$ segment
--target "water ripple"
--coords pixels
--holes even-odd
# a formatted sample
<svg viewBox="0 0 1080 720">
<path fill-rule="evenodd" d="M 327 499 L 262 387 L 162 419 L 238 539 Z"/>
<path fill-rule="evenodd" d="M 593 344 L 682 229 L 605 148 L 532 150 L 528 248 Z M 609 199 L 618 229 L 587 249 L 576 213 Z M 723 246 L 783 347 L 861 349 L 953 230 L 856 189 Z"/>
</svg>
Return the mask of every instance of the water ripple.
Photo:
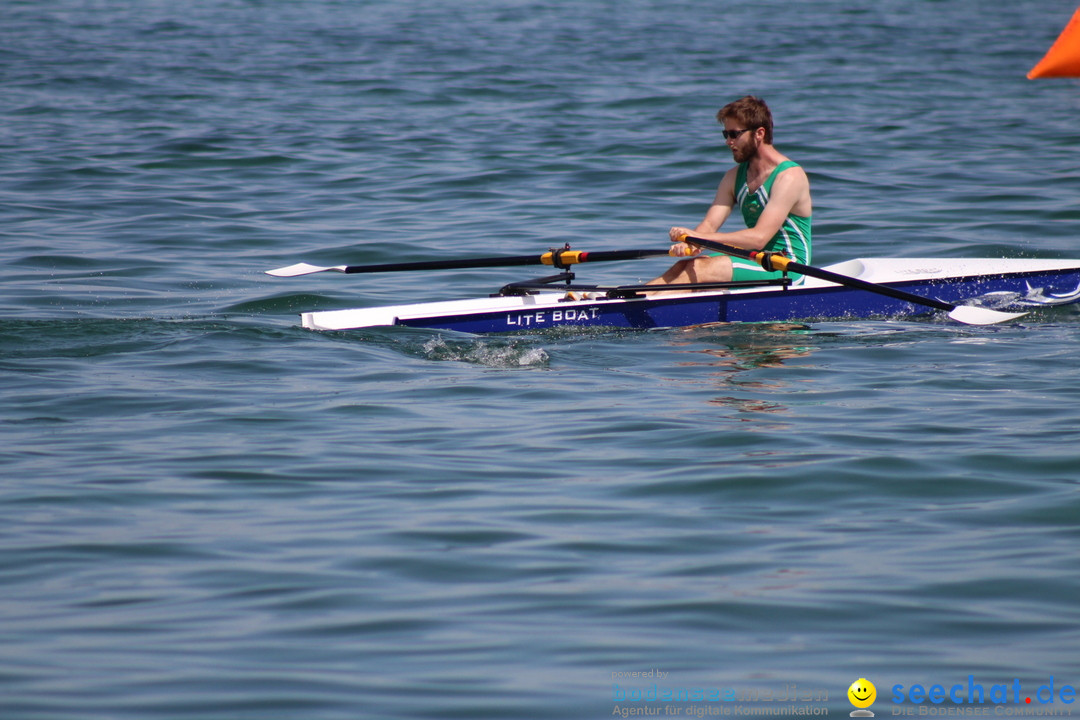
<svg viewBox="0 0 1080 720">
<path fill-rule="evenodd" d="M 863 2 L 715 6 L 687 1 L 422 3 L 417 0 L 285 3 L 208 0 L 128 6 L 63 1 L 7 3 L 0 26 L 4 124 L 0 136 L 0 390 L 3 394 L 0 502 L 0 686 L 11 718 L 556 718 L 613 716 L 615 674 L 659 668 L 673 685 L 765 690 L 827 688 L 830 715 L 850 712 L 845 688 L 859 676 L 879 683 L 878 714 L 891 712 L 884 687 L 963 681 L 1075 684 L 1078 343 L 1075 309 L 1045 310 L 1001 328 L 958 327 L 940 318 L 916 322 L 725 325 L 659 332 L 560 332 L 483 339 L 403 329 L 321 334 L 298 328 L 298 312 L 485 295 L 521 275 L 492 270 L 273 279 L 262 271 L 301 260 L 329 265 L 539 252 L 569 242 L 581 250 L 662 245 L 671 224 L 696 224 L 730 159 L 712 117 L 720 103 L 752 91 L 773 105 L 779 147 L 807 168 L 815 196 L 815 257 L 821 264 L 861 256 L 1075 257 L 1079 96 L 1072 81 L 1030 82 L 1024 76 L 1076 8 L 1064 0 L 1007 4 Z M 582 268 L 582 281 L 646 281 L 668 265 L 660 259 Z"/>
</svg>

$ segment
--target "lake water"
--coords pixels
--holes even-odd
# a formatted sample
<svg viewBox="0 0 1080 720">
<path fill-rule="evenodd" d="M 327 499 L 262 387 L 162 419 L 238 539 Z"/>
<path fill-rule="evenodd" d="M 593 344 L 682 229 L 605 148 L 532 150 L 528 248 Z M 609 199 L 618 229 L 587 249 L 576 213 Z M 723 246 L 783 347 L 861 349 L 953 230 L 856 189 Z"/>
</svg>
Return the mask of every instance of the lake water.
<svg viewBox="0 0 1080 720">
<path fill-rule="evenodd" d="M 632 712 L 686 716 L 848 715 L 848 686 L 861 677 L 876 684 L 878 717 L 965 709 L 999 715 L 1072 710 L 1067 689 L 1079 683 L 1080 316 L 1066 307 L 990 328 L 962 326 L 943 319 L 707 327 L 688 330 L 472 337 L 393 329 L 321 334 L 299 329 L 297 312 L 484 295 L 530 271 L 492 270 L 276 279 L 262 271 L 295 262 L 354 264 L 541 252 L 566 242 L 583 251 L 664 246 L 670 225 L 696 225 L 730 159 L 713 114 L 743 93 L 761 94 L 774 109 L 777 147 L 807 168 L 815 197 L 815 264 L 860 257 L 1080 257 L 1080 83 L 1024 78 L 1071 17 L 1071 1 L 894 0 L 732 3 L 651 0 L 135 1 L 54 0 L 0 6 L 0 471 L 0 716 L 21 719 L 88 718 L 600 718 Z M 584 266 L 579 280 L 639 282 L 667 267 L 666 259 Z M 985 703 L 920 702 L 916 686 L 985 690 Z"/>
</svg>

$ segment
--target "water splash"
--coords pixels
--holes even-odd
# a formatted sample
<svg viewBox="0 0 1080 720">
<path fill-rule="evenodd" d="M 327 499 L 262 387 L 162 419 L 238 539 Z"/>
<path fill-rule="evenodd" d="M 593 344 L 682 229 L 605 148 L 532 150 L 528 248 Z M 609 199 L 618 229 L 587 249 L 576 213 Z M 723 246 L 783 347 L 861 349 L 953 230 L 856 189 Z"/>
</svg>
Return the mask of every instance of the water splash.
<svg viewBox="0 0 1080 720">
<path fill-rule="evenodd" d="M 514 339 L 503 341 L 488 339 L 448 339 L 442 336 L 437 336 L 424 342 L 421 348 L 423 356 L 431 360 L 466 362 L 490 367 L 511 368 L 546 368 L 550 360 L 549 354 L 541 347 L 531 346 L 519 339 Z"/>
</svg>

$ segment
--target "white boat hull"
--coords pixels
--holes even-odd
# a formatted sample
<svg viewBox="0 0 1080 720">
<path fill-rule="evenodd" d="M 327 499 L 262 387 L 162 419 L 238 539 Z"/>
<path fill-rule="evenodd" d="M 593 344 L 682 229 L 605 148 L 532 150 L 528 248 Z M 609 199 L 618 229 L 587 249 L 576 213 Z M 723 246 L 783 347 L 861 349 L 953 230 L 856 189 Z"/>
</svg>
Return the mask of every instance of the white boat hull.
<svg viewBox="0 0 1080 720">
<path fill-rule="evenodd" d="M 563 326 L 603 326 L 645 328 L 682 326 L 712 322 L 751 322 L 911 315 L 928 313 L 927 308 L 806 276 L 803 283 L 783 289 L 758 287 L 677 293 L 646 297 L 581 300 L 568 300 L 565 292 L 548 292 L 366 308 L 302 313 L 302 326 L 312 330 L 333 331 L 400 325 L 476 333 L 509 332 Z M 863 258 L 830 265 L 824 270 L 878 284 L 883 284 L 947 302 L 1023 308 L 1067 304 L 1080 300 L 1080 260 L 908 258 Z"/>
</svg>

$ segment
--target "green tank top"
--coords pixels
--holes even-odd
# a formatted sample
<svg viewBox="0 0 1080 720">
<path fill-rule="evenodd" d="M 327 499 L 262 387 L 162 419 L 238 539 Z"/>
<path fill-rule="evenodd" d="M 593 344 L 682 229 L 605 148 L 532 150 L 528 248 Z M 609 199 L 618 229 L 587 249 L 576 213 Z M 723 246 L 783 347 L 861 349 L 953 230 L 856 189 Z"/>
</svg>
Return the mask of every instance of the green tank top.
<svg viewBox="0 0 1080 720">
<path fill-rule="evenodd" d="M 766 245 L 764 250 L 771 252 L 782 252 L 800 264 L 809 264 L 811 260 L 811 217 L 789 214 L 778 232 Z M 746 182 L 748 163 L 741 163 L 738 167 L 736 179 L 736 199 L 747 227 L 755 226 L 769 199 L 775 178 L 784 170 L 799 166 L 791 161 L 784 161 L 775 168 L 768 178 L 756 192 L 751 193 Z"/>
</svg>

